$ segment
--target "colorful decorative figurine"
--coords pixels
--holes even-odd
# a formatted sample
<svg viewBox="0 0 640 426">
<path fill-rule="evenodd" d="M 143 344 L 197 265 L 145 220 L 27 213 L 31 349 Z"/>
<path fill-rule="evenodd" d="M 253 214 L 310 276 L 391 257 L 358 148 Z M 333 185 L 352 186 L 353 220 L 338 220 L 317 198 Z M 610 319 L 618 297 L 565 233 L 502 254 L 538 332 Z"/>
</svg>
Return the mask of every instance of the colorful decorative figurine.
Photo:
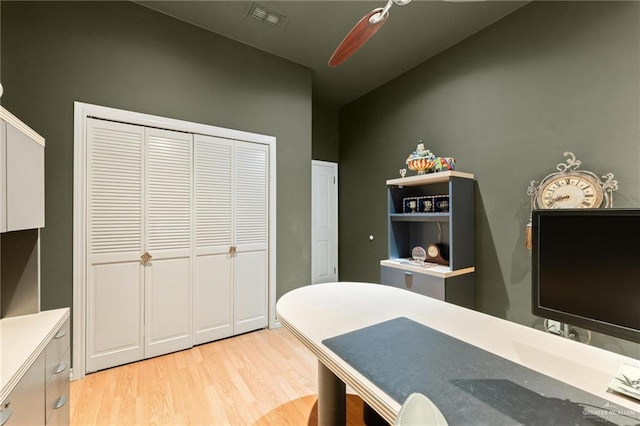
<svg viewBox="0 0 640 426">
<path fill-rule="evenodd" d="M 437 157 L 429 150 L 424 148 L 424 145 L 421 140 L 417 146 L 416 150 L 411 153 L 406 160 L 406 164 L 409 169 L 417 172 L 418 175 L 428 173 L 454 170 L 456 160 L 452 157 Z M 401 169 L 401 176 L 404 177 Z"/>
<path fill-rule="evenodd" d="M 438 172 L 443 171 L 454 170 L 455 166 L 455 158 L 451 157 L 437 157 L 435 161 L 435 171 Z"/>
<path fill-rule="evenodd" d="M 424 148 L 424 143 L 418 143 L 416 151 L 409 155 L 406 161 L 407 167 L 411 170 L 416 171 L 420 175 L 429 172 L 433 171 L 435 164 L 435 155 L 429 150 Z"/>
</svg>

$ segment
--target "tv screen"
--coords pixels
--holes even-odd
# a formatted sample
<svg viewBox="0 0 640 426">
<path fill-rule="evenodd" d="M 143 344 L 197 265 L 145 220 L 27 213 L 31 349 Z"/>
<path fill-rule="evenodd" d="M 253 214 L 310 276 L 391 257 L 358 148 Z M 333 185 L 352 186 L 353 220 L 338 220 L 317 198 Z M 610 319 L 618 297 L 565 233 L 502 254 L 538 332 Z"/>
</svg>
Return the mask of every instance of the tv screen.
<svg viewBox="0 0 640 426">
<path fill-rule="evenodd" d="M 532 314 L 640 343 L 640 209 L 553 209 L 549 210 L 534 210 L 532 217 L 533 232 L 532 249 Z"/>
</svg>

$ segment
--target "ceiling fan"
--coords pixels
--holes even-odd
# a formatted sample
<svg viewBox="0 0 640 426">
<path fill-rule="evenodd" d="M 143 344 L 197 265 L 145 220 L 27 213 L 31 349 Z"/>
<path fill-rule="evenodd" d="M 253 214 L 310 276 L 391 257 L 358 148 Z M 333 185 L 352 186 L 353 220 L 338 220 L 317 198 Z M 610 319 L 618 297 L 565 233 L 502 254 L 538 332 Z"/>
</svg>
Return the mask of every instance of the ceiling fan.
<svg viewBox="0 0 640 426">
<path fill-rule="evenodd" d="M 411 0 L 388 0 L 386 5 L 382 8 L 376 8 L 364 16 L 353 28 L 342 41 L 336 49 L 328 63 L 328 66 L 335 67 L 341 64 L 360 48 L 363 45 L 379 30 L 386 21 L 389 15 L 388 11 L 394 3 L 400 6 L 408 4 Z"/>
</svg>

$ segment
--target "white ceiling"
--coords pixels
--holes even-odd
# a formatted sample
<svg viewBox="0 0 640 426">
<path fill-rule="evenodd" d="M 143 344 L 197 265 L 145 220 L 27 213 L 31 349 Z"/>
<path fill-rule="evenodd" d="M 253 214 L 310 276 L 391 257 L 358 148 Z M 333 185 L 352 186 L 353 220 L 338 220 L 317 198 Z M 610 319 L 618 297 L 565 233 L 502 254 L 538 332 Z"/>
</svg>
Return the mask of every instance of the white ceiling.
<svg viewBox="0 0 640 426">
<path fill-rule="evenodd" d="M 363 16 L 375 8 L 384 6 L 387 0 L 375 1 L 364 0 L 350 1 L 339 0 L 327 1 L 308 0 L 276 1 L 257 0 L 258 3 L 285 16 L 284 24 L 279 28 L 275 28 L 247 16 L 253 1 L 137 1 L 137 3 L 203 28 L 305 66 L 312 70 L 314 100 L 329 106 L 339 107 L 360 97 L 507 15 L 527 3 L 527 1 L 455 1 L 415 0 L 404 6 L 393 5 L 385 25 L 357 52 L 338 68 L 327 67 L 327 62 L 342 39 Z"/>
</svg>

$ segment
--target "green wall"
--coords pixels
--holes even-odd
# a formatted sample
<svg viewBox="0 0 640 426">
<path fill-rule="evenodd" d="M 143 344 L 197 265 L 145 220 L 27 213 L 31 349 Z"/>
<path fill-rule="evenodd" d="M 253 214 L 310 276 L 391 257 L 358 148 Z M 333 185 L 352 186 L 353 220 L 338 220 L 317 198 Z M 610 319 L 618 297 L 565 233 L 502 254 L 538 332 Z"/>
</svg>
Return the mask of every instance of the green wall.
<svg viewBox="0 0 640 426">
<path fill-rule="evenodd" d="M 277 140 L 277 296 L 310 281 L 310 246 L 311 76 L 309 69 L 211 33 L 129 2 L 2 2 L 2 32 L 1 71 L 4 88 L 3 105 L 46 138 L 46 225 L 42 232 L 41 246 L 42 262 L 42 309 L 70 306 L 72 302 L 73 102 L 78 101 L 275 136 Z"/>
<path fill-rule="evenodd" d="M 339 109 L 335 107 L 321 105 L 314 102 L 312 110 L 312 159 L 333 162 L 338 162 L 339 156 Z"/>
<path fill-rule="evenodd" d="M 530 252 L 524 248 L 524 231 L 529 215 L 530 202 L 527 190 L 531 180 L 540 180 L 564 160 L 563 151 L 573 151 L 583 166 L 599 175 L 612 171 L 621 188 L 614 194 L 614 206 L 640 206 L 639 140 L 640 96 L 640 2 L 534 2 L 340 110 L 340 267 L 342 280 L 379 281 L 379 260 L 387 256 L 386 201 L 385 179 L 399 177 L 398 171 L 420 140 L 437 155 L 457 157 L 457 169 L 476 174 L 476 303 L 478 310 L 527 325 L 541 325 L 530 313 Z M 593 344 L 636 357 L 640 356 L 640 346 L 598 335 Z M 586 230 L 596 237 L 602 230 Z"/>
</svg>

